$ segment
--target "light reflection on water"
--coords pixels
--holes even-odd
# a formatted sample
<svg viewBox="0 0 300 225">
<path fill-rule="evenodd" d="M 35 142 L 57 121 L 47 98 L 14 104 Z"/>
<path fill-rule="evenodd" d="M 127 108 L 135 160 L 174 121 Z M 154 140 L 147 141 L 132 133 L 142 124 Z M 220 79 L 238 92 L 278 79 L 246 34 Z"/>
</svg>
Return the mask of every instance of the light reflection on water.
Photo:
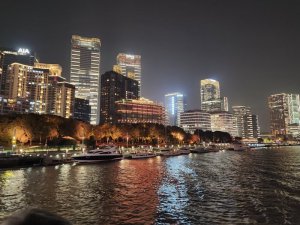
<svg viewBox="0 0 300 225">
<path fill-rule="evenodd" d="M 142 160 L 123 160 L 118 162 L 104 163 L 96 165 L 64 165 L 53 167 L 30 168 L 0 171 L 0 222 L 6 216 L 18 209 L 30 206 L 40 207 L 59 214 L 76 224 L 218 224 L 300 224 L 300 216 L 298 212 L 300 208 L 300 148 L 295 148 L 260 150 L 245 152 L 223 152 L 165 158 L 161 157 Z"/>
</svg>

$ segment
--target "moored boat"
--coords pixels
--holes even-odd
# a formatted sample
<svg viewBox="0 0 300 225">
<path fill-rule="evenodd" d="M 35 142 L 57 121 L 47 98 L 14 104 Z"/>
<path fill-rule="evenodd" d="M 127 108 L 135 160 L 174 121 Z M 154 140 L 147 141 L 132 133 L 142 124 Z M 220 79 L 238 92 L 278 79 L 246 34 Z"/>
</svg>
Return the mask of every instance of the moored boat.
<svg viewBox="0 0 300 225">
<path fill-rule="evenodd" d="M 232 143 L 231 146 L 226 150 L 237 151 L 241 151 L 250 150 L 250 147 L 247 145 L 243 143 Z"/>
<path fill-rule="evenodd" d="M 176 156 L 180 155 L 180 152 L 175 150 L 171 148 L 162 148 L 164 149 L 159 149 L 161 150 L 157 152 L 157 155 L 162 156 Z"/>
<path fill-rule="evenodd" d="M 209 151 L 205 149 L 204 145 L 201 144 L 201 145 L 196 146 L 192 148 L 191 148 L 190 152 L 193 153 L 206 153 Z"/>
<path fill-rule="evenodd" d="M 209 144 L 206 148 L 207 151 L 210 152 L 218 152 L 220 150 L 216 144 Z"/>
<path fill-rule="evenodd" d="M 156 157 L 156 154 L 149 152 L 136 152 L 138 153 L 134 153 L 130 154 L 129 158 L 132 159 L 140 159 L 149 158 Z"/>
<path fill-rule="evenodd" d="M 182 147 L 177 150 L 179 153 L 179 154 L 183 155 L 187 155 L 191 152 L 189 148 L 187 147 Z"/>
<path fill-rule="evenodd" d="M 41 156 L 32 155 L 28 155 L 10 154 L 8 155 L 4 154 L 0 154 L 0 168 L 5 168 L 22 167 L 26 167 L 42 165 L 43 159 Z"/>
<path fill-rule="evenodd" d="M 116 146 L 109 146 L 105 145 L 107 146 L 102 146 L 96 149 L 88 151 L 87 153 L 79 154 L 81 155 L 72 156 L 72 158 L 75 162 L 82 163 L 95 163 L 99 162 L 116 160 L 120 160 L 124 157 L 123 156 L 118 150 Z"/>
</svg>

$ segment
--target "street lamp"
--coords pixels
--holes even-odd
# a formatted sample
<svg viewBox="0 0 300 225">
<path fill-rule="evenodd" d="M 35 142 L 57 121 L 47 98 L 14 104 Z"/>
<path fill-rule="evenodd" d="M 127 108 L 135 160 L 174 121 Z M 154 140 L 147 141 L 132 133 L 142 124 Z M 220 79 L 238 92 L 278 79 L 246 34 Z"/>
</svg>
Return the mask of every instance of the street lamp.
<svg viewBox="0 0 300 225">
<path fill-rule="evenodd" d="M 12 142 L 12 151 L 13 153 L 16 146 L 16 128 L 14 128 Z"/>
<path fill-rule="evenodd" d="M 17 137 L 13 136 L 12 141 L 12 152 L 13 152 L 16 146 L 16 138 Z"/>
<path fill-rule="evenodd" d="M 127 150 L 128 148 L 128 140 L 129 142 L 128 132 L 126 137 L 127 143 Z"/>
</svg>

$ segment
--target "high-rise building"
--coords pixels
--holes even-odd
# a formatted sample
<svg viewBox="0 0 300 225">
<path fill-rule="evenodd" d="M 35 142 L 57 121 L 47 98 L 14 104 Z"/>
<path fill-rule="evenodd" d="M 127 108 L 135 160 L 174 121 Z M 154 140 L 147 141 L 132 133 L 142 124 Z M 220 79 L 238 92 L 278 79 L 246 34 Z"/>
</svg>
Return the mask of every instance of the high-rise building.
<svg viewBox="0 0 300 225">
<path fill-rule="evenodd" d="M 8 66 L 7 73 L 8 83 L 7 87 L 8 91 L 8 100 L 13 104 L 8 104 L 17 110 L 15 111 L 22 111 L 41 114 L 49 114 L 61 116 L 67 118 L 73 117 L 75 86 L 65 81 L 65 78 L 55 75 L 49 75 L 54 72 L 47 69 L 34 67 L 17 63 L 13 63 Z M 27 111 L 27 101 L 29 106 Z M 19 110 L 19 106 L 23 108 Z"/>
<path fill-rule="evenodd" d="M 257 116 L 252 114 L 251 112 L 251 108 L 247 106 L 232 106 L 233 111 L 233 115 L 237 118 L 237 136 L 244 138 L 258 138 L 260 134 L 260 128 L 258 122 L 258 118 Z"/>
<path fill-rule="evenodd" d="M 51 76 L 52 75 L 57 76 L 61 76 L 62 74 L 62 67 L 58 64 L 49 64 L 37 62 L 34 63 L 34 68 L 44 69 L 48 69 Z"/>
<path fill-rule="evenodd" d="M 3 97 L 8 97 L 8 85 L 7 70 L 9 65 L 13 63 L 18 63 L 26 65 L 33 66 L 35 61 L 36 61 L 34 54 L 30 53 L 31 52 L 27 49 L 21 48 L 17 51 L 12 49 L 0 49 L 0 95 L 5 96 Z"/>
<path fill-rule="evenodd" d="M 135 80 L 138 81 L 139 91 L 139 98 L 141 95 L 141 56 L 139 55 L 133 55 L 129 54 L 119 53 L 117 56 L 117 63 L 118 67 L 114 66 L 114 70 L 117 72 L 121 70 L 121 73 L 122 75 Z"/>
<path fill-rule="evenodd" d="M 189 111 L 182 112 L 180 115 L 180 125 L 185 131 L 190 133 L 194 133 L 194 131 L 198 129 L 201 130 L 205 131 L 207 130 L 211 130 L 211 117 L 210 113 L 200 110 L 187 110 Z"/>
<path fill-rule="evenodd" d="M 220 92 L 220 86 L 218 81 L 211 79 L 205 79 L 200 81 L 200 92 L 201 106 L 201 110 L 209 112 L 220 111 L 228 111 L 228 101 L 227 97 L 221 97 Z"/>
<path fill-rule="evenodd" d="M 85 99 L 77 98 L 75 98 L 74 107 L 74 119 L 83 120 L 81 121 L 89 122 L 90 120 L 90 113 L 91 109 L 90 108 L 89 101 Z"/>
<path fill-rule="evenodd" d="M 270 112 L 270 120 L 271 130 L 273 135 L 289 135 L 298 136 L 300 133 L 299 127 L 300 121 L 300 105 L 299 94 L 293 94 L 282 93 L 278 94 L 274 94 L 268 97 L 268 104 Z"/>
<path fill-rule="evenodd" d="M 220 98 L 221 106 L 220 106 L 222 111 L 228 111 L 229 109 L 228 98 L 226 97 L 222 97 Z"/>
<path fill-rule="evenodd" d="M 71 57 L 70 80 L 73 85 L 75 85 L 75 97 L 84 99 L 88 100 L 91 107 L 90 122 L 92 124 L 99 124 L 100 106 L 99 96 L 100 90 L 100 50 L 101 44 L 100 39 L 96 38 L 92 38 L 82 37 L 77 35 L 73 35 L 71 43 Z"/>
<path fill-rule="evenodd" d="M 123 99 L 119 101 L 116 101 L 116 105 L 117 123 L 151 123 L 164 124 L 165 120 L 164 115 L 165 110 L 163 106 L 155 103 L 152 101 L 148 99 L 142 98 L 138 99 Z"/>
<path fill-rule="evenodd" d="M 211 115 L 211 125 L 212 131 L 220 131 L 227 132 L 232 136 L 234 137 L 237 136 L 237 121 L 236 117 L 234 117 L 232 113 L 227 112 L 223 111 L 219 111 L 221 112 L 212 112 Z"/>
<path fill-rule="evenodd" d="M 245 137 L 245 130 L 244 126 L 245 124 L 244 117 L 246 115 L 251 115 L 251 108 L 246 106 L 232 106 L 233 111 L 233 115 L 237 118 L 237 135 L 240 137 Z"/>
<path fill-rule="evenodd" d="M 0 96 L 0 114 L 19 113 L 21 114 L 30 112 L 30 105 L 29 100 L 23 98 L 19 98 L 11 99 L 4 98 Z"/>
<path fill-rule="evenodd" d="M 30 112 L 44 114 L 48 112 L 48 103 L 47 105 L 48 97 L 48 85 L 49 69 L 40 69 L 18 63 L 13 63 L 8 66 L 7 72 L 7 76 L 8 84 L 7 82 L 8 98 L 13 99 L 21 98 L 29 100 L 30 104 Z"/>
<path fill-rule="evenodd" d="M 100 122 L 101 124 L 108 123 L 115 124 L 117 123 L 116 112 L 116 107 L 115 102 L 124 99 L 138 99 L 138 92 L 139 90 L 138 85 L 138 81 L 124 76 L 120 74 L 113 71 L 109 71 L 101 75 L 101 96 L 100 101 L 101 99 Z"/>
<path fill-rule="evenodd" d="M 253 137 L 255 138 L 259 138 L 261 134 L 259 123 L 258 120 L 259 122 L 258 116 L 256 115 L 252 115 L 252 119 L 253 131 Z"/>
<path fill-rule="evenodd" d="M 48 78 L 48 109 L 47 113 L 55 115 L 56 111 L 57 104 L 56 103 L 56 97 L 58 89 L 58 83 L 62 82 L 66 82 L 66 80 L 64 77 L 55 75 L 50 75 Z"/>
<path fill-rule="evenodd" d="M 75 91 L 75 86 L 67 82 L 58 82 L 57 84 L 56 99 L 55 110 L 54 114 L 62 117 L 69 118 L 73 117 L 74 113 L 74 109 Z"/>
<path fill-rule="evenodd" d="M 185 108 L 185 102 L 184 95 L 178 92 L 174 92 L 176 93 L 170 93 L 165 95 L 165 107 L 168 120 L 168 124 L 172 126 L 180 126 L 180 113 L 184 112 Z"/>
</svg>

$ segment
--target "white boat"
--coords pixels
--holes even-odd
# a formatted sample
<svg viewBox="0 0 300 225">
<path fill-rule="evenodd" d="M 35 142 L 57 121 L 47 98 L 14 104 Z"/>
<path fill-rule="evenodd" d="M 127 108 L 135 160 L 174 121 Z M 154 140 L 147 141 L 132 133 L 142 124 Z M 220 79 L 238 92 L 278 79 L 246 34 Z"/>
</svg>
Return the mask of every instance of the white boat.
<svg viewBox="0 0 300 225">
<path fill-rule="evenodd" d="M 209 152 L 205 149 L 204 145 L 201 144 L 201 145 L 196 146 L 191 148 L 191 153 L 204 153 Z"/>
<path fill-rule="evenodd" d="M 129 158 L 134 159 L 140 159 L 149 158 L 156 157 L 156 154 L 148 152 L 139 152 L 135 153 L 131 153 L 129 157 Z"/>
<path fill-rule="evenodd" d="M 220 150 L 217 145 L 213 144 L 209 144 L 205 149 L 209 152 L 218 152 Z"/>
<path fill-rule="evenodd" d="M 182 147 L 177 150 L 179 153 L 179 154 L 183 155 L 187 155 L 191 152 L 189 148 L 187 147 Z"/>
<path fill-rule="evenodd" d="M 121 160 L 123 157 L 123 155 L 119 152 L 117 147 L 115 146 L 111 146 L 105 145 L 93 150 L 91 150 L 86 153 L 85 153 L 78 155 L 72 156 L 72 158 L 75 162 L 82 163 L 95 163 L 99 162 L 117 160 Z"/>
<path fill-rule="evenodd" d="M 162 148 L 164 149 L 160 149 L 157 153 L 157 155 L 162 156 L 176 156 L 180 155 L 180 152 L 170 148 Z"/>
<path fill-rule="evenodd" d="M 241 151 L 250 150 L 250 147 L 247 145 L 243 143 L 232 143 L 231 145 L 227 150 L 237 151 Z"/>
</svg>

